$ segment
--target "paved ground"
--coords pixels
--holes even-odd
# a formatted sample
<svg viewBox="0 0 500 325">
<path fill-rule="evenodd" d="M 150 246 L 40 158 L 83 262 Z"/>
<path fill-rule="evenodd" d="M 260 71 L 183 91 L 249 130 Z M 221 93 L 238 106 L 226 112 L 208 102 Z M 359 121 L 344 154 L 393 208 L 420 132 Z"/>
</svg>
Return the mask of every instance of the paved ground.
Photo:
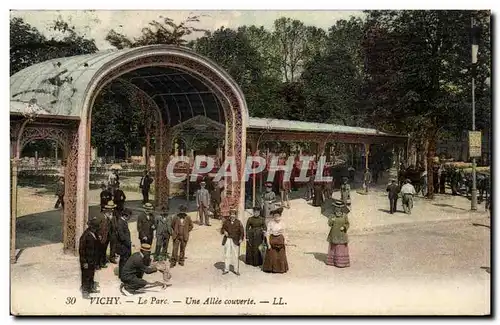
<svg viewBox="0 0 500 325">
<path fill-rule="evenodd" d="M 283 212 L 290 244 L 287 249 L 290 271 L 282 275 L 264 273 L 241 262 L 241 276 L 221 275 L 222 261 L 220 222 L 214 221 L 212 227 L 195 226 L 187 250 L 188 259 L 184 267 L 178 266 L 172 269 L 172 287 L 143 295 L 147 304 L 139 304 L 139 297 L 123 297 L 118 290 L 119 284 L 111 268 L 98 272 L 97 279 L 101 285 L 101 297 L 120 297 L 120 305 L 95 305 L 81 299 L 78 289 L 80 273 L 76 257 L 61 254 L 62 245 L 57 243 L 59 210 L 18 218 L 18 248 L 24 248 L 17 263 L 11 269 L 12 311 L 21 314 L 305 314 L 463 314 L 488 314 L 490 301 L 490 274 L 483 269 L 490 266 L 490 239 L 489 218 L 485 212 L 469 213 L 470 202 L 463 197 L 439 196 L 433 201 L 418 198 L 412 215 L 386 213 L 388 201 L 381 190 L 366 195 L 352 194 L 353 210 L 350 216 L 351 225 L 350 240 L 351 268 L 338 269 L 324 265 L 326 254 L 327 219 L 320 210 L 300 199 L 292 200 L 292 209 Z M 202 305 L 207 297 L 220 297 L 222 304 Z M 39 212 L 52 207 L 39 198 L 37 202 Z M 167 300 L 167 304 L 161 306 L 150 303 L 153 298 Z M 200 300 L 200 305 L 186 304 L 190 297 Z M 234 305 L 229 303 L 240 303 L 249 298 L 256 304 Z M 135 222 L 131 222 L 132 238 L 136 240 Z M 76 297 L 75 304 L 66 304 L 67 297 Z M 139 199 L 138 194 L 126 193 L 130 199 Z M 160 280 L 161 274 L 152 274 L 149 279 Z M 279 302 L 281 296 L 283 305 L 272 305 L 272 301 Z M 22 189 L 21 195 L 29 194 L 29 189 Z M 95 190 L 91 195 L 92 202 L 97 198 Z M 132 206 L 139 207 L 139 202 L 131 202 Z M 194 220 L 197 215 L 192 211 L 191 215 Z"/>
</svg>

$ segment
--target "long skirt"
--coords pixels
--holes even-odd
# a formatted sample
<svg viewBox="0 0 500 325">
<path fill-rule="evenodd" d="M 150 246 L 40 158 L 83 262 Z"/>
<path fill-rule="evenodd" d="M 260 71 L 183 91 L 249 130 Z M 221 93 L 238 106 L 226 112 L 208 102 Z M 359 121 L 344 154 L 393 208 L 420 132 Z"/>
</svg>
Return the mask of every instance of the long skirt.
<svg viewBox="0 0 500 325">
<path fill-rule="evenodd" d="M 322 187 L 320 186 L 315 186 L 314 189 L 314 196 L 312 205 L 316 207 L 322 206 L 323 202 L 323 194 Z"/>
<path fill-rule="evenodd" d="M 288 266 L 285 247 L 284 242 L 284 236 L 282 235 L 277 236 L 271 235 L 269 242 L 270 248 L 267 250 L 262 268 L 264 272 L 277 273 L 286 273 L 288 270 Z"/>
<path fill-rule="evenodd" d="M 339 267 L 341 268 L 350 266 L 349 252 L 348 248 L 348 244 L 336 244 L 330 243 L 329 246 L 328 254 L 326 264 L 329 265 Z"/>
<path fill-rule="evenodd" d="M 254 231 L 250 231 L 246 234 L 248 239 L 246 250 L 246 265 L 258 266 L 262 265 L 263 262 L 261 253 L 259 249 L 259 245 L 261 245 L 263 241 L 263 233 L 257 229 Z"/>
</svg>

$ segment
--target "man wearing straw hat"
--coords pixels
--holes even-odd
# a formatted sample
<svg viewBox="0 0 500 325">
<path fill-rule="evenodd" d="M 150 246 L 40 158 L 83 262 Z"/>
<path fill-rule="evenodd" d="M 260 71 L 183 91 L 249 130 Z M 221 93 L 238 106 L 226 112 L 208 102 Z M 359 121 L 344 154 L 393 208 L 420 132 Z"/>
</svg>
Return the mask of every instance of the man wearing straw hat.
<svg viewBox="0 0 500 325">
<path fill-rule="evenodd" d="M 102 215 L 97 219 L 99 222 L 99 238 L 100 242 L 99 259 L 99 264 L 97 268 L 98 269 L 107 267 L 107 258 L 106 254 L 107 250 L 112 234 L 112 220 L 114 217 L 114 210 L 116 206 L 113 201 L 109 201 L 105 206 Z M 110 259 L 114 260 L 115 256 L 110 255 Z M 114 248 L 110 251 L 114 254 Z"/>
<path fill-rule="evenodd" d="M 224 263 L 225 265 L 224 269 L 223 274 L 227 274 L 229 271 L 231 263 L 235 269 L 234 273 L 239 276 L 239 262 L 240 246 L 244 239 L 244 228 L 240 220 L 237 219 L 237 210 L 233 208 L 230 211 L 230 218 L 224 221 L 221 230 L 221 234 L 224 235 L 223 239 L 222 244 L 224 248 Z"/>
<path fill-rule="evenodd" d="M 159 281 L 149 282 L 143 279 L 144 274 L 150 274 L 158 271 L 157 267 L 151 264 L 151 244 L 142 243 L 141 246 L 140 251 L 133 254 L 128 259 L 123 268 L 120 278 L 121 282 L 120 290 L 124 289 L 130 293 L 135 294 L 139 289 L 157 286 L 164 286 L 165 284 Z"/>
<path fill-rule="evenodd" d="M 84 299 L 90 299 L 89 293 L 100 293 L 96 290 L 97 284 L 94 280 L 95 271 L 98 264 L 98 258 L 97 254 L 99 251 L 99 241 L 97 235 L 99 228 L 99 221 L 95 217 L 87 222 L 88 228 L 83 233 L 79 241 L 79 257 L 81 269 L 81 285 L 82 295 Z"/>
<path fill-rule="evenodd" d="M 144 207 L 144 213 L 139 216 L 137 223 L 137 228 L 139 239 L 141 243 L 146 243 L 151 245 L 153 240 L 155 227 L 156 229 L 154 214 L 153 216 L 154 206 L 150 203 L 145 203 L 143 207 Z"/>
</svg>

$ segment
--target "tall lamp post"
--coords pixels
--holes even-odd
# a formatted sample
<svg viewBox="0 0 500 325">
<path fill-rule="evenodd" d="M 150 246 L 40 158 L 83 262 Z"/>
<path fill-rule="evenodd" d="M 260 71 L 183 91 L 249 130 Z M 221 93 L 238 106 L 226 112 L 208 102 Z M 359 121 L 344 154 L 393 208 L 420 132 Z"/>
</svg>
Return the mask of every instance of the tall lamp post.
<svg viewBox="0 0 500 325">
<path fill-rule="evenodd" d="M 472 81 L 471 85 L 472 91 L 472 132 L 474 135 L 476 130 L 475 119 L 475 78 L 477 62 L 478 47 L 479 35 L 480 31 L 478 26 L 475 26 L 474 18 L 472 16 L 471 20 L 472 52 Z M 472 212 L 477 210 L 477 195 L 476 172 L 476 160 L 477 152 L 471 152 L 472 160 L 472 179 L 471 202 L 471 208 Z M 479 151 L 481 148 L 481 138 L 479 134 Z M 470 151 L 472 148 L 472 143 L 469 143 Z M 477 139 L 476 139 L 475 147 L 477 147 Z"/>
</svg>

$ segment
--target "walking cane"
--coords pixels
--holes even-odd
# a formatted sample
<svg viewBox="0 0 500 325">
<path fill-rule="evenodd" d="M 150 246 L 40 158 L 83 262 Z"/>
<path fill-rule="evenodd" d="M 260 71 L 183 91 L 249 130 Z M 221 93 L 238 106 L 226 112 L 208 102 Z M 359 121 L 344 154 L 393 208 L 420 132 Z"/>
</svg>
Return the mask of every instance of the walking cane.
<svg viewBox="0 0 500 325">
<path fill-rule="evenodd" d="M 237 265 L 237 271 L 236 275 L 239 276 L 240 276 L 239 268 L 240 262 L 240 258 L 241 246 L 241 242 L 240 245 L 238 247 Z"/>
</svg>

